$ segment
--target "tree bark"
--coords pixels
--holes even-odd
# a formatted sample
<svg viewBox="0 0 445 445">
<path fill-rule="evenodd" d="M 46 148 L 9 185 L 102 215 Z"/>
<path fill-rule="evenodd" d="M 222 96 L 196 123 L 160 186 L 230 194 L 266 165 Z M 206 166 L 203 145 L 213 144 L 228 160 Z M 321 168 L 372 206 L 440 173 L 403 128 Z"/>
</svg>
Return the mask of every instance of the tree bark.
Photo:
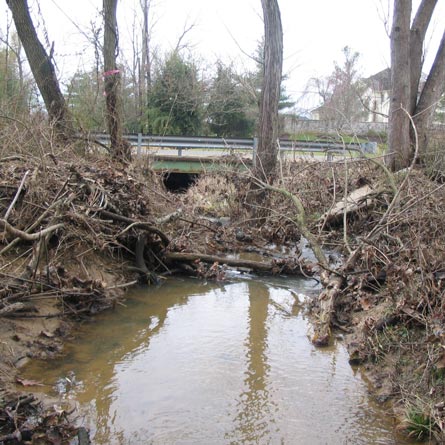
<svg viewBox="0 0 445 445">
<path fill-rule="evenodd" d="M 130 145 L 122 138 L 122 106 L 120 94 L 120 80 L 121 76 L 116 64 L 116 59 L 118 51 L 118 31 L 116 13 L 118 0 L 103 0 L 104 28 L 104 44 L 103 48 L 104 64 L 104 77 L 106 100 L 106 115 L 111 144 L 111 150 L 113 158 L 125 162 L 131 159 Z"/>
<path fill-rule="evenodd" d="M 428 131 L 437 104 L 445 89 L 445 32 L 442 38 L 434 62 L 422 91 L 419 93 L 423 64 L 425 36 L 438 0 L 422 0 L 411 26 L 409 25 L 412 7 L 412 0 L 394 0 L 394 14 L 391 41 L 392 92 L 389 121 L 389 149 L 391 156 L 389 160 L 390 167 L 395 170 L 407 167 L 412 161 L 416 144 L 422 161 L 422 156 L 428 151 Z M 409 115 L 413 118 L 415 129 L 410 125 Z"/>
<path fill-rule="evenodd" d="M 55 69 L 50 56 L 46 53 L 45 49 L 39 40 L 30 15 L 27 0 L 7 0 L 7 4 L 11 10 L 17 33 L 23 46 L 33 75 L 43 99 L 47 110 L 50 121 L 55 125 L 58 135 L 66 138 L 70 138 L 74 136 L 74 127 L 56 76 Z"/>
<path fill-rule="evenodd" d="M 277 273 L 277 271 L 280 267 L 278 263 L 273 261 L 267 262 L 262 262 L 250 260 L 235 259 L 231 258 L 197 253 L 175 252 L 167 252 L 164 256 L 165 259 L 172 262 L 189 262 L 193 263 L 199 261 L 212 264 L 213 263 L 218 263 L 221 265 L 226 265 L 233 268 L 249 269 L 256 272 Z M 299 263 L 299 267 L 293 272 L 298 275 L 303 275 L 307 272 L 310 273 L 306 268 L 304 263 Z M 291 271 L 287 268 L 285 273 L 289 274 Z"/>
<path fill-rule="evenodd" d="M 432 119 L 437 104 L 440 98 L 445 93 L 445 30 L 444 32 L 435 59 L 428 77 L 421 94 L 414 114 L 414 122 L 418 133 L 420 156 L 424 155 L 428 150 L 428 129 Z"/>
<path fill-rule="evenodd" d="M 259 141 L 256 155 L 255 174 L 261 180 L 268 182 L 273 177 L 276 167 L 278 146 L 277 141 L 279 136 L 278 129 L 278 108 L 280 97 L 280 88 L 282 76 L 283 52 L 283 35 L 279 5 L 277 0 L 262 0 L 262 4 L 264 20 L 265 37 L 264 56 L 264 72 L 260 108 L 259 133 Z"/>
<path fill-rule="evenodd" d="M 408 110 L 411 116 L 414 116 L 417 103 L 420 82 L 423 64 L 423 53 L 425 36 L 435 8 L 438 0 L 422 0 L 412 24 L 410 32 L 410 91 L 411 97 L 410 106 Z"/>
<path fill-rule="evenodd" d="M 410 105 L 410 19 L 412 7 L 412 0 L 394 0 L 394 12 L 391 36 L 391 79 L 392 87 L 389 118 L 389 133 L 388 138 L 390 155 L 389 164 L 392 170 L 398 170 L 408 166 L 412 157 L 412 151 L 409 134 L 410 122 L 408 114 Z"/>
<path fill-rule="evenodd" d="M 143 78 L 142 80 L 144 88 L 144 95 L 143 97 L 145 106 L 148 102 L 148 94 L 150 90 L 151 84 L 151 69 L 150 46 L 149 17 L 150 4 L 150 0 L 142 0 L 141 4 L 142 8 L 143 18 L 142 41 L 142 70 Z"/>
</svg>

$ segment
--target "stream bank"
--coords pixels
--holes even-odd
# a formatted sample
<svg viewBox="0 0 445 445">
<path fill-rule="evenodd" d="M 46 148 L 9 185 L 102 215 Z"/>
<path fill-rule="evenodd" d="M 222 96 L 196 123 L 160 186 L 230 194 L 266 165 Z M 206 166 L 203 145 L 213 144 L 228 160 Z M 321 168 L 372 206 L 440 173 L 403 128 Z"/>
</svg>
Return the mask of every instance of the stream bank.
<svg viewBox="0 0 445 445">
<path fill-rule="evenodd" d="M 206 280 L 224 280 L 227 268 L 218 261 L 208 263 L 197 258 L 186 261 L 168 261 L 168 254 L 194 254 L 225 257 L 242 252 L 259 254 L 272 265 L 271 273 L 311 275 L 319 271 L 317 263 L 303 261 L 298 246 L 300 234 L 294 220 L 296 210 L 285 196 L 270 194 L 263 204 L 271 210 L 268 217 L 259 224 L 251 207 L 249 177 L 231 172 L 204 175 L 185 194 L 175 195 L 167 192 L 148 166 L 141 168 L 118 165 L 100 157 L 77 156 L 74 151 L 51 159 L 25 158 L 1 161 L 1 214 L 4 219 L 0 260 L 2 311 L 0 338 L 3 350 L 0 373 L 3 400 L 1 433 L 6 443 L 21 443 L 33 434 L 40 435 L 41 443 L 54 443 L 54 436 L 63 442 L 73 431 L 67 420 L 69 409 L 52 408 L 38 417 L 43 422 L 30 426 L 25 420 L 42 405 L 14 392 L 31 383 L 20 378 L 18 369 L 28 358 L 57 356 L 62 350 L 63 338 L 70 335 L 72 327 L 103 310 L 122 304 L 126 289 L 140 281 L 158 283 L 170 274 L 185 273 Z M 434 441 L 443 437 L 444 406 L 443 351 L 444 234 L 442 218 L 445 202 L 444 187 L 415 170 L 403 185 L 397 207 L 377 236 L 364 245 L 361 241 L 381 220 L 393 197 L 387 187 L 379 190 L 371 204 L 329 225 L 320 218 L 344 195 L 366 184 L 385 184 L 385 179 L 378 168 L 362 160 L 352 164 L 302 162 L 283 166 L 280 185 L 300 196 L 308 217 L 308 227 L 327 248 L 345 256 L 358 245 L 362 246 L 356 264 L 344 276 L 344 282 L 335 301 L 332 327 L 346 335 L 352 361 L 367 367 L 380 401 L 393 400 L 403 431 Z M 318 303 L 314 298 L 314 314 Z"/>
</svg>

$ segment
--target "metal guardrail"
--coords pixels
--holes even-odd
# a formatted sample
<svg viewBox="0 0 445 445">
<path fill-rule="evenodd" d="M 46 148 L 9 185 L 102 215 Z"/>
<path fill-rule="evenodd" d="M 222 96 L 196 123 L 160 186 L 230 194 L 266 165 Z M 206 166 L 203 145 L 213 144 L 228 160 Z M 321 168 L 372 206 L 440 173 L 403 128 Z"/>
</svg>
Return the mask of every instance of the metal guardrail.
<svg viewBox="0 0 445 445">
<path fill-rule="evenodd" d="M 182 156 L 183 150 L 193 149 L 214 150 L 226 150 L 230 152 L 251 150 L 255 152 L 258 142 L 257 138 L 227 138 L 201 137 L 164 136 L 146 135 L 140 134 L 128 134 L 123 136 L 133 147 L 137 147 L 137 153 L 141 156 L 143 148 L 165 148 L 176 149 L 178 156 Z M 322 152 L 327 155 L 337 153 L 344 153 L 353 151 L 357 152 L 374 153 L 376 150 L 377 144 L 373 142 L 340 144 L 340 143 L 325 141 L 303 141 L 284 139 L 279 139 L 280 152 L 293 151 L 300 151 L 310 153 Z M 108 144 L 110 140 L 109 135 L 105 134 L 94 133 L 89 136 L 103 143 Z"/>
</svg>

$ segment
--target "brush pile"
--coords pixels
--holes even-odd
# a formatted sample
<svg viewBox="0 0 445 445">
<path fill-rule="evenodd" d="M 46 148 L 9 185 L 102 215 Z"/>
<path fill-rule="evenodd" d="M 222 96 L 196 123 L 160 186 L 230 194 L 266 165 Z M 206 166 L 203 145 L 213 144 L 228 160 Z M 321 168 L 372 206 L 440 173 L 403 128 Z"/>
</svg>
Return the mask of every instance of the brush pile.
<svg viewBox="0 0 445 445">
<path fill-rule="evenodd" d="M 231 171 L 204 175 L 186 193 L 173 195 L 165 190 L 156 176 L 147 169 L 144 177 L 135 167 L 118 165 L 99 156 L 77 155 L 75 150 L 54 151 L 51 144 L 40 149 L 40 141 L 51 141 L 50 137 L 33 138 L 25 131 L 15 133 L 16 150 L 0 153 L 0 328 L 6 327 L 6 321 L 50 319 L 68 315 L 75 320 L 116 305 L 127 286 L 139 282 L 157 282 L 159 276 L 177 271 L 189 273 L 205 279 L 224 280 L 227 265 L 261 272 L 311 275 L 317 270 L 335 278 L 325 320 L 329 330 L 334 327 L 346 333 L 351 362 L 363 364 L 373 370 L 374 382 L 381 399 L 396 397 L 405 413 L 404 429 L 416 437 L 445 439 L 445 222 L 445 186 L 436 170 L 433 177 L 415 169 L 394 176 L 366 158 L 340 162 L 301 162 L 282 164 L 273 189 L 265 187 L 261 203 L 252 198 L 252 176 Z M 291 196 L 298 197 L 304 210 L 304 226 L 325 250 L 328 262 L 320 267 L 301 258 L 304 245 L 297 221 L 298 210 Z M 45 329 L 38 332 L 33 344 L 40 342 L 48 357 L 59 352 L 59 347 L 48 340 L 54 334 Z M 4 436 L 27 430 L 14 427 L 14 415 L 2 408 L 0 418 L 10 426 L 1 431 Z M 347 197 L 361 190 L 365 191 L 354 205 L 348 208 Z M 34 155 L 19 149 L 34 139 Z M 314 311 L 319 318 L 322 311 L 314 301 Z M 7 334 L 20 340 L 23 344 L 24 334 Z"/>
<path fill-rule="evenodd" d="M 33 312 L 32 299 L 53 298 L 57 295 L 61 303 L 61 312 L 76 315 L 83 312 L 95 312 L 112 304 L 114 292 L 122 283 L 112 282 L 116 275 L 124 276 L 130 271 L 145 272 L 135 259 L 137 240 L 143 238 L 145 247 L 152 249 L 154 253 L 168 244 L 168 239 L 156 226 L 155 215 L 159 210 L 159 205 L 142 181 L 136 180 L 128 170 L 105 161 L 92 163 L 78 158 L 69 163 L 53 156 L 47 165 L 14 159 L 2 159 L 0 163 L 0 226 L 2 237 L 0 241 L 0 273 L 2 277 L 0 289 L 0 315 L 12 316 L 18 313 Z M 119 274 L 112 273 L 113 267 L 119 268 Z M 103 258 L 103 264 L 97 264 L 97 258 Z"/>
</svg>

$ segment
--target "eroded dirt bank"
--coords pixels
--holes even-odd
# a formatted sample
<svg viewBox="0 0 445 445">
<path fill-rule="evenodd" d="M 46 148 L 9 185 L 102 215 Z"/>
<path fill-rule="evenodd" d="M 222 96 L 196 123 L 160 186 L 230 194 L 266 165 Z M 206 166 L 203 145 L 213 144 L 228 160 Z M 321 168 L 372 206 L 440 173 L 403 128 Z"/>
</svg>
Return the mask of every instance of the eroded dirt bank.
<svg viewBox="0 0 445 445">
<path fill-rule="evenodd" d="M 118 165 L 99 157 L 88 158 L 67 152 L 48 157 L 2 158 L 0 164 L 0 276 L 0 335 L 1 349 L 0 377 L 2 384 L 0 418 L 0 441 L 7 443 L 64 443 L 75 432 L 66 419 L 71 408 L 32 400 L 28 392 L 20 396 L 19 387 L 37 383 L 20 380 L 20 364 L 35 356 L 50 358 L 61 351 L 64 338 L 75 324 L 96 313 L 120 303 L 126 288 L 139 281 L 158 282 L 165 274 L 184 273 L 220 280 L 224 279 L 225 265 L 217 259 L 234 253 L 252 252 L 261 254 L 270 274 L 310 274 L 322 271 L 317 264 L 302 260 L 299 248 L 301 236 L 296 219 L 298 211 L 289 196 L 268 190 L 260 213 L 253 197 L 249 173 L 237 174 L 228 165 L 225 173 L 202 176 L 186 194 L 168 193 L 147 165 L 142 168 Z M 326 272 L 340 277 L 330 325 L 346 335 L 352 362 L 367 366 L 379 400 L 394 400 L 401 428 L 412 435 L 443 441 L 445 363 L 443 301 L 445 273 L 444 186 L 419 171 L 389 177 L 376 165 L 365 160 L 356 160 L 350 163 L 303 162 L 281 166 L 281 176 L 275 185 L 298 196 L 306 212 L 305 224 L 327 251 L 332 252 Z M 370 189 L 351 212 L 328 213 L 345 196 L 364 187 Z M 313 309 L 315 316 L 320 307 L 314 299 Z M 199 254 L 185 258 L 184 253 Z"/>
</svg>

